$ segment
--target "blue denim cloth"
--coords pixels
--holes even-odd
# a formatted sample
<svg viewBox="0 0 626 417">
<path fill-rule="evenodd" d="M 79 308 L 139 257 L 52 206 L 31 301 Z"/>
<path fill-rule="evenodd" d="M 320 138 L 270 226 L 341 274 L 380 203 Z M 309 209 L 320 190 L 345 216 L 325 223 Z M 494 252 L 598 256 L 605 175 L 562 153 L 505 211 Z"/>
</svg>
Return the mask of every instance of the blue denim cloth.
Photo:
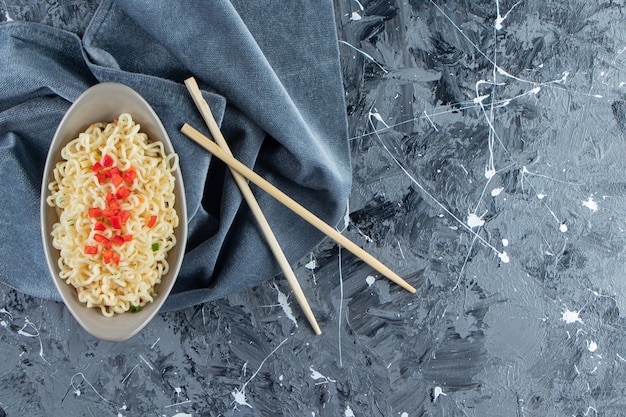
<svg viewBox="0 0 626 417">
<path fill-rule="evenodd" d="M 184 121 L 206 132 L 205 127 L 182 81 L 192 75 L 197 79 L 236 157 L 329 223 L 336 224 L 345 212 L 351 178 L 345 109 L 332 4 L 330 0 L 316 2 L 314 7 L 306 0 L 285 2 L 249 1 L 172 2 L 147 0 L 104 0 L 100 6 L 83 37 L 44 25 L 24 22 L 0 23 L 0 247 L 0 282 L 27 294 L 54 300 L 60 300 L 45 263 L 40 232 L 39 197 L 45 157 L 58 122 L 77 95 L 95 83 L 111 81 L 127 84 L 143 95 L 160 116 L 178 153 L 187 194 L 189 233 L 186 256 L 177 282 L 163 309 L 172 310 L 219 298 L 258 284 L 280 272 L 239 191 L 225 166 L 178 132 Z M 294 263 L 321 241 L 322 235 L 267 194 L 252 187 L 288 259 Z"/>
</svg>

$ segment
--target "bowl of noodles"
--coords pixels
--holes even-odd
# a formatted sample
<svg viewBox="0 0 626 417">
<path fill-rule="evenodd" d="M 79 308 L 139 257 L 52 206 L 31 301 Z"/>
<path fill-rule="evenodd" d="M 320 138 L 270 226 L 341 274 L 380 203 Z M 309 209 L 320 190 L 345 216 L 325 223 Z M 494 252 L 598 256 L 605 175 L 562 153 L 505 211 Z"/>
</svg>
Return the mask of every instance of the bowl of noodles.
<svg viewBox="0 0 626 417">
<path fill-rule="evenodd" d="M 182 264 L 187 235 L 187 214 L 184 188 L 177 155 L 163 125 L 149 104 L 132 88 L 116 83 L 100 83 L 86 90 L 65 113 L 53 137 L 44 169 L 41 194 L 41 229 L 46 259 L 54 282 L 67 308 L 82 327 L 95 337 L 110 341 L 123 341 L 138 333 L 157 313 L 172 289 Z"/>
</svg>

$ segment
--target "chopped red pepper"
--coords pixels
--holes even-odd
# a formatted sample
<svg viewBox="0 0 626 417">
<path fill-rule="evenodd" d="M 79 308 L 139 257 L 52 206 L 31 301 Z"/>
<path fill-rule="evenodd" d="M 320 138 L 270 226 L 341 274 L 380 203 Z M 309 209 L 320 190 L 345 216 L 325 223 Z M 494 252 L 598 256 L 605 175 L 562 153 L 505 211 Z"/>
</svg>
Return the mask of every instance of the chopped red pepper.
<svg viewBox="0 0 626 417">
<path fill-rule="evenodd" d="M 127 184 L 132 185 L 136 177 L 136 173 L 134 169 L 132 168 L 130 168 L 130 169 L 126 171 L 124 175 L 124 179 Z"/>
<path fill-rule="evenodd" d="M 107 154 L 103 155 L 101 162 L 103 166 L 108 167 L 112 166 L 113 162 L 114 162 L 111 156 Z"/>
<path fill-rule="evenodd" d="M 98 174 L 96 175 L 99 184 L 103 184 L 106 183 L 108 177 L 104 174 Z"/>
<path fill-rule="evenodd" d="M 109 219 L 110 222 L 112 227 L 115 229 L 121 229 L 122 225 L 122 224 L 120 216 L 114 215 L 116 216 L 111 216 Z"/>
<path fill-rule="evenodd" d="M 105 209 L 101 211 L 101 215 L 107 217 L 115 216 L 116 214 L 115 210 L 111 209 Z"/>
<path fill-rule="evenodd" d="M 115 187 L 117 187 L 124 182 L 124 181 L 123 177 L 118 174 L 112 174 L 111 179 Z"/>
<path fill-rule="evenodd" d="M 88 209 L 89 217 L 94 218 L 102 216 L 102 210 L 98 208 L 90 208 Z"/>
<path fill-rule="evenodd" d="M 114 251 L 110 250 L 105 250 L 103 253 L 103 259 L 105 263 L 106 264 L 110 263 L 110 262 L 114 256 Z"/>
<path fill-rule="evenodd" d="M 119 210 L 120 208 L 119 202 L 116 200 L 111 200 L 109 204 L 109 207 L 113 210 Z"/>
<path fill-rule="evenodd" d="M 94 240 L 101 243 L 107 243 L 111 241 L 106 237 L 103 235 L 96 233 L 94 235 Z"/>
<path fill-rule="evenodd" d="M 123 224 L 126 223 L 129 218 L 130 218 L 131 214 L 129 211 L 123 210 L 120 213 L 120 217 L 121 221 Z"/>
<path fill-rule="evenodd" d="M 113 198 L 109 200 L 107 200 L 109 207 L 112 210 L 119 210 L 120 208 L 119 202 L 116 200 L 114 196 L 112 196 Z"/>
<path fill-rule="evenodd" d="M 156 222 L 157 218 L 157 216 L 156 215 L 152 215 L 149 220 L 147 224 L 148 229 L 149 228 L 152 228 Z"/>
<path fill-rule="evenodd" d="M 131 190 L 124 186 L 121 186 L 118 190 L 115 196 L 116 196 L 117 199 L 122 199 L 130 195 L 131 191 Z"/>
<path fill-rule="evenodd" d="M 107 193 L 105 197 L 108 206 L 104 209 L 96 208 L 89 208 L 89 217 L 94 218 L 103 217 L 108 220 L 97 220 L 93 227 L 94 231 L 101 232 L 107 230 L 107 222 L 112 229 L 121 230 L 123 225 L 130 219 L 131 213 L 126 210 L 121 210 L 120 201 L 132 194 L 132 187 L 137 175 L 135 169 L 131 167 L 125 171 L 116 166 L 114 158 L 110 155 L 104 154 L 99 162 L 92 164 L 92 170 L 100 184 L 105 184 L 110 180 L 116 191 Z M 94 233 L 94 240 L 103 247 L 102 258 L 106 264 L 113 263 L 118 266 L 121 258 L 112 249 L 113 245 L 121 245 L 134 239 L 132 234 L 116 234 L 110 238 L 98 233 Z M 85 245 L 85 253 L 98 254 L 99 246 Z M 157 223 L 157 215 L 151 215 L 147 223 L 149 229 Z M 142 201 L 141 196 L 137 196 Z"/>
</svg>

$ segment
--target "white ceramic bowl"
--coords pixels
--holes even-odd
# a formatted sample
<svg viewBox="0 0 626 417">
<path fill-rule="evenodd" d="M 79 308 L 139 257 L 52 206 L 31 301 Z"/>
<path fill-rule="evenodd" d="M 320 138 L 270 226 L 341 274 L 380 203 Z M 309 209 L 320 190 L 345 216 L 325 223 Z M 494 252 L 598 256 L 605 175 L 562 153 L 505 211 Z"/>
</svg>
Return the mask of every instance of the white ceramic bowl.
<svg viewBox="0 0 626 417">
<path fill-rule="evenodd" d="M 153 302 L 142 307 L 140 311 L 135 313 L 129 312 L 108 318 L 102 315 L 99 308 L 87 308 L 85 304 L 78 300 L 76 289 L 59 278 L 59 268 L 57 262 L 60 254 L 52 245 L 51 229 L 54 223 L 58 222 L 57 211 L 45 202 L 49 194 L 48 185 L 53 180 L 53 170 L 57 162 L 61 161 L 61 149 L 94 122 L 109 122 L 117 118 L 123 112 L 129 113 L 151 140 L 162 141 L 167 154 L 174 152 L 172 144 L 167 133 L 157 115 L 146 101 L 134 90 L 122 84 L 114 83 L 100 83 L 86 90 L 67 111 L 60 123 L 53 138 L 46 161 L 42 183 L 41 198 L 41 229 L 46 259 L 54 282 L 66 306 L 73 316 L 84 329 L 94 336 L 107 341 L 123 341 L 138 333 L 157 313 L 172 289 L 182 264 L 187 236 L 187 214 L 184 188 L 180 169 L 175 171 L 175 207 L 180 221 L 175 233 L 177 243 L 168 253 L 167 260 L 171 267 L 156 287 L 158 295 Z"/>
</svg>

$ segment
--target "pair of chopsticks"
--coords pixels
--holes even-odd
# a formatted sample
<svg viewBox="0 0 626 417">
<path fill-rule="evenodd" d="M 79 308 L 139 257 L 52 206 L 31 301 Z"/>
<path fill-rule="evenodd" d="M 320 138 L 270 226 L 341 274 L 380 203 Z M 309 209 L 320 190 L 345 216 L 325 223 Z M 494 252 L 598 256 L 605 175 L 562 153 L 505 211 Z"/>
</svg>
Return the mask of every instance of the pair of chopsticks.
<svg viewBox="0 0 626 417">
<path fill-rule="evenodd" d="M 320 328 L 296 277 L 248 184 L 247 180 L 258 186 L 312 225 L 376 270 L 411 293 L 417 292 L 413 287 L 378 260 L 319 218 L 285 194 L 252 170 L 234 158 L 231 151 L 214 118 L 208 104 L 204 99 L 195 79 L 192 77 L 185 80 L 185 84 L 202 116 L 215 142 L 214 142 L 185 122 L 180 131 L 228 165 L 234 178 L 263 233 L 272 252 L 276 258 L 301 308 L 317 335 L 321 334 Z"/>
</svg>

